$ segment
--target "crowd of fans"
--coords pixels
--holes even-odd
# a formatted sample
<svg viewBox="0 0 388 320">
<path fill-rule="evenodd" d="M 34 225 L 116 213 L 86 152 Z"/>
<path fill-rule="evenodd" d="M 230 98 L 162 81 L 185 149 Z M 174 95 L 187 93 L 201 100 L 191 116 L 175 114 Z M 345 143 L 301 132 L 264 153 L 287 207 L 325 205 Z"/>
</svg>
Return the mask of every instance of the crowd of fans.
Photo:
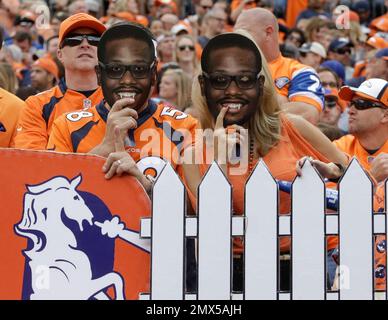
<svg viewBox="0 0 388 320">
<path fill-rule="evenodd" d="M 108 27 L 119 21 L 129 21 L 136 22 L 150 28 L 157 42 L 158 63 L 158 84 L 154 94 L 155 98 L 167 101 L 181 110 L 189 108 L 189 113 L 195 114 L 195 108 L 191 108 L 189 83 L 199 71 L 199 61 L 203 48 L 210 39 L 219 34 L 232 30 L 241 13 L 247 9 L 255 7 L 267 8 L 277 16 L 279 25 L 279 44 L 282 55 L 296 60 L 320 72 L 324 67 L 327 75 L 330 71 L 337 80 L 335 87 L 333 81 L 326 87 L 327 97 L 332 96 L 331 89 L 338 89 L 345 84 L 357 87 L 367 78 L 388 78 L 387 60 L 388 56 L 388 18 L 385 12 L 387 3 L 382 0 L 368 1 L 364 0 L 340 1 L 309 0 L 294 16 L 290 16 L 292 2 L 283 0 L 198 0 L 194 1 L 176 0 L 75 0 L 46 1 L 34 0 L 2 0 L 0 7 L 0 23 L 4 44 L 0 54 L 0 86 L 24 100 L 29 96 L 47 90 L 59 82 L 65 76 L 63 65 L 57 57 L 58 33 L 60 23 L 70 16 L 82 12 L 95 16 Z M 347 132 L 347 105 L 339 99 L 335 109 L 340 113 L 337 123 L 329 120 L 327 114 L 332 108 L 327 104 L 326 110 L 319 121 L 330 125 L 330 131 L 336 131 L 334 137 Z M 178 69 L 173 72 L 165 73 L 168 69 Z M 345 5 L 349 12 L 343 9 Z"/>
</svg>

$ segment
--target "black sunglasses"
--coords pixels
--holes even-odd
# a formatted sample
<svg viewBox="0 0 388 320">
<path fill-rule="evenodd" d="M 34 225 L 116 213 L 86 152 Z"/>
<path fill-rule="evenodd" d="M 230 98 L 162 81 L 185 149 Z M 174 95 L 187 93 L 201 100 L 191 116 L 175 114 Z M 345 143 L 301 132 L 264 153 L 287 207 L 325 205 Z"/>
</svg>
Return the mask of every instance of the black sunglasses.
<svg viewBox="0 0 388 320">
<path fill-rule="evenodd" d="M 151 65 L 142 64 L 132 65 L 124 65 L 116 63 L 106 64 L 99 62 L 100 67 L 104 70 L 107 76 L 108 77 L 112 79 L 121 79 L 128 70 L 129 70 L 131 74 L 134 79 L 143 79 L 148 77 L 150 70 L 154 67 L 156 62 L 155 63 L 155 59 L 151 64 Z"/>
<path fill-rule="evenodd" d="M 187 49 L 191 51 L 194 51 L 195 50 L 194 46 L 188 45 L 183 45 L 178 47 L 180 51 L 185 51 L 183 50 Z"/>
<path fill-rule="evenodd" d="M 325 97 L 325 107 L 327 107 L 331 109 L 332 108 L 336 107 L 337 103 L 337 100 L 335 99 L 333 99 Z"/>
<path fill-rule="evenodd" d="M 366 100 L 360 99 L 356 100 L 354 100 L 350 102 L 350 106 L 354 106 L 357 110 L 365 110 L 373 108 L 379 108 L 383 109 L 385 108 L 382 104 Z"/>
<path fill-rule="evenodd" d="M 239 88 L 243 90 L 249 89 L 253 88 L 260 76 L 260 73 L 246 73 L 238 75 L 230 76 L 232 75 L 226 75 L 221 73 L 217 73 L 207 74 L 206 72 L 202 72 L 202 74 L 205 78 L 209 80 L 211 86 L 215 89 L 219 90 L 223 90 L 227 89 L 230 85 L 231 81 L 234 81 Z"/>
<path fill-rule="evenodd" d="M 62 43 L 61 48 L 65 47 L 66 46 L 74 47 L 80 45 L 85 38 L 91 46 L 98 46 L 99 40 L 100 42 L 100 37 L 97 35 L 91 35 L 87 34 L 89 35 L 71 35 L 65 38 Z"/>
</svg>

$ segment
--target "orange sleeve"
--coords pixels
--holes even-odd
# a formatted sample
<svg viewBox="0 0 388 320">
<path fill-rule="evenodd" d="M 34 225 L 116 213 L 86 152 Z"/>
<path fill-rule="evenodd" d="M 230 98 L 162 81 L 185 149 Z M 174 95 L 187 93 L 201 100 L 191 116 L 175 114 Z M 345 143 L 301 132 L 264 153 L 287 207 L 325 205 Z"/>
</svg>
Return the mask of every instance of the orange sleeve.
<svg viewBox="0 0 388 320">
<path fill-rule="evenodd" d="M 65 114 L 55 120 L 53 124 L 52 129 L 47 146 L 47 149 L 52 150 L 59 152 L 74 152 L 70 139 L 70 133 L 66 124 Z"/>
<path fill-rule="evenodd" d="M 24 102 L 12 94 L 0 88 L 0 127 L 1 125 L 0 134 L 0 146 L 5 148 L 10 147 L 14 147 L 14 139 L 16 132 L 17 124 L 20 112 L 25 106 Z"/>
<path fill-rule="evenodd" d="M 31 149 L 40 150 L 45 150 L 47 145 L 48 140 L 48 136 L 45 122 L 42 116 L 42 111 L 39 102 L 35 96 L 28 98 L 26 102 L 27 105 L 21 112 L 18 124 L 18 130 L 17 134 L 15 138 L 15 148 Z"/>
</svg>

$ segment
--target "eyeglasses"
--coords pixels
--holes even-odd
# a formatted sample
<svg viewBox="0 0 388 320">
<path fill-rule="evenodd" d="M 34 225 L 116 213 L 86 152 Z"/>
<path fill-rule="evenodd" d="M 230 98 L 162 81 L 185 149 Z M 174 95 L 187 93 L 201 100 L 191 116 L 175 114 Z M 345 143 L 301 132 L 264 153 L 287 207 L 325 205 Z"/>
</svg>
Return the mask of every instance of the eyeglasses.
<svg viewBox="0 0 388 320">
<path fill-rule="evenodd" d="M 212 6 L 208 6 L 202 5 L 202 7 L 201 5 L 202 9 L 207 10 L 212 9 Z"/>
<path fill-rule="evenodd" d="M 382 104 L 366 100 L 360 99 L 356 100 L 354 100 L 350 102 L 350 106 L 354 106 L 357 110 L 365 110 L 373 108 L 379 108 L 383 109 L 385 108 Z"/>
<path fill-rule="evenodd" d="M 249 89 L 253 88 L 253 87 L 259 78 L 261 73 L 246 73 L 238 75 L 234 75 L 234 76 L 217 73 L 207 74 L 206 72 L 202 72 L 202 74 L 205 78 L 209 80 L 211 86 L 215 89 L 219 90 L 223 90 L 227 89 L 230 85 L 231 81 L 234 81 L 239 88 L 243 90 Z"/>
<path fill-rule="evenodd" d="M 63 41 L 61 47 L 62 48 L 66 46 L 74 47 L 80 45 L 85 38 L 91 46 L 98 46 L 99 40 L 100 42 L 100 37 L 96 35 L 74 35 L 72 36 L 66 37 Z"/>
<path fill-rule="evenodd" d="M 296 37 L 292 35 L 291 35 L 287 37 L 287 40 L 291 41 L 295 41 L 299 43 L 303 42 L 302 41 L 302 39 L 298 37 Z"/>
<path fill-rule="evenodd" d="M 337 103 L 337 100 L 335 99 L 333 99 L 325 97 L 325 107 L 327 107 L 331 109 L 332 108 L 336 107 Z"/>
<path fill-rule="evenodd" d="M 188 45 L 183 45 L 178 47 L 180 51 L 185 51 L 183 50 L 187 49 L 191 51 L 194 51 L 195 50 L 194 46 Z"/>
<path fill-rule="evenodd" d="M 151 64 L 151 65 L 142 64 L 134 65 L 124 65 L 116 63 L 106 64 L 99 62 L 100 67 L 104 70 L 107 76 L 108 77 L 112 79 L 121 79 L 128 70 L 129 70 L 131 74 L 134 79 L 143 79 L 148 77 L 150 70 L 154 67 L 156 62 L 155 63 L 155 59 Z"/>
</svg>

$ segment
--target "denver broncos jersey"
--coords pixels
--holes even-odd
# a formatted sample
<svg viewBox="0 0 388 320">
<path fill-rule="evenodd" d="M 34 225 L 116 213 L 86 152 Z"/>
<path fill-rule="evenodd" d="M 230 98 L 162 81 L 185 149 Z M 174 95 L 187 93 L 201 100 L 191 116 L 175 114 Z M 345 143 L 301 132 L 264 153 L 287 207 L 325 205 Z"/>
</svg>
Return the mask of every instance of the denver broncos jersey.
<svg viewBox="0 0 388 320">
<path fill-rule="evenodd" d="M 321 112 L 324 106 L 324 90 L 321 84 L 321 82 L 315 70 L 311 67 L 302 64 L 295 60 L 281 56 L 268 64 L 277 92 L 281 95 L 287 97 L 290 102 L 303 102 L 314 106 Z"/>
<path fill-rule="evenodd" d="M 364 168 L 369 171 L 371 167 L 373 161 L 379 154 L 384 153 L 388 153 L 388 139 L 380 149 L 376 151 L 372 154 L 369 154 L 367 150 L 364 149 L 357 138 L 350 134 L 344 136 L 337 140 L 333 141 L 334 145 L 338 148 L 352 157 L 355 156 L 358 160 L 362 166 Z"/>
<path fill-rule="evenodd" d="M 194 143 L 195 130 L 198 126 L 197 120 L 165 103 L 156 104 L 153 100 L 149 100 L 149 104 L 145 110 L 138 114 L 137 124 L 137 128 L 128 131 L 128 136 L 126 148 L 129 153 L 135 161 L 151 156 L 163 158 L 171 163 L 175 168 L 182 150 L 189 145 Z M 48 149 L 54 150 L 60 152 L 66 152 L 87 153 L 102 142 L 105 135 L 108 110 L 105 106 L 105 102 L 103 101 L 96 106 L 90 109 L 65 114 L 60 117 L 54 122 L 48 145 Z"/>
<path fill-rule="evenodd" d="M 21 100 L 16 96 L 1 88 L 0 89 L 0 147 L 5 148 L 14 146 L 14 138 L 16 130 L 15 130 L 19 115 L 22 109 L 25 108 L 25 102 Z"/>
<path fill-rule="evenodd" d="M 62 79 L 59 84 L 51 89 L 31 97 L 26 100 L 27 108 L 22 109 L 17 128 L 17 133 L 15 139 L 15 148 L 42 150 L 46 149 L 47 144 L 53 122 L 56 118 L 64 113 L 79 110 L 90 107 L 99 103 L 104 98 L 100 87 L 91 95 L 87 97 L 81 93 L 67 88 L 65 83 Z"/>
</svg>

